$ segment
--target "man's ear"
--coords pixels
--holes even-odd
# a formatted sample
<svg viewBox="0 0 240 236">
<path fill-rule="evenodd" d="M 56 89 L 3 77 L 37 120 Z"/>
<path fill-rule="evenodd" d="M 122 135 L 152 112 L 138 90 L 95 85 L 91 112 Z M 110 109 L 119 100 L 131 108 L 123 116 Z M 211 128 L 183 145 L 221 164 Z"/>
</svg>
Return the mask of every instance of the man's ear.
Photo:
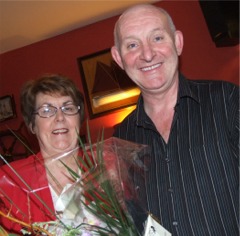
<svg viewBox="0 0 240 236">
<path fill-rule="evenodd" d="M 122 60 L 118 50 L 116 46 L 113 46 L 111 49 L 111 53 L 114 60 L 122 69 L 124 69 L 123 66 Z"/>
<path fill-rule="evenodd" d="M 180 31 L 175 31 L 175 45 L 177 52 L 178 56 L 180 56 L 182 52 L 184 43 L 183 36 L 182 32 Z"/>
</svg>

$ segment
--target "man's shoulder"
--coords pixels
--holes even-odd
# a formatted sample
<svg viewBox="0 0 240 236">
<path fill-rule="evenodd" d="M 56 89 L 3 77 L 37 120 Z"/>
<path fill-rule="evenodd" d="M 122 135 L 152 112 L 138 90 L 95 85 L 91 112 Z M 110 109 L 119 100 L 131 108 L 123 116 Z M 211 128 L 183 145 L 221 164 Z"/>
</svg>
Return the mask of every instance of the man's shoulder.
<svg viewBox="0 0 240 236">
<path fill-rule="evenodd" d="M 211 94 L 215 93 L 219 94 L 219 93 L 227 95 L 227 94 L 238 93 L 239 89 L 239 86 L 229 81 L 220 80 L 216 80 L 198 79 L 195 80 L 191 79 L 187 79 L 187 81 L 191 90 L 196 92 L 197 91 L 201 93 L 202 92 L 204 93 L 208 91 L 209 92 L 211 92 Z"/>
<path fill-rule="evenodd" d="M 129 123 L 136 122 L 137 118 L 137 108 L 136 108 L 122 120 L 121 123 L 117 124 L 116 127 L 125 126 L 129 124 Z"/>
<path fill-rule="evenodd" d="M 233 83 L 233 82 L 221 80 L 216 80 L 200 79 L 187 79 L 188 83 L 193 86 L 200 86 L 204 87 L 205 86 L 210 86 L 208 85 L 215 87 L 234 87 L 238 88 L 239 86 Z"/>
<path fill-rule="evenodd" d="M 130 130 L 135 126 L 137 118 L 137 108 L 135 108 L 132 112 L 123 119 L 120 123 L 115 126 L 115 128 L 113 136 L 118 137 L 122 137 L 125 133 L 126 135 L 127 129 L 128 131 Z"/>
</svg>

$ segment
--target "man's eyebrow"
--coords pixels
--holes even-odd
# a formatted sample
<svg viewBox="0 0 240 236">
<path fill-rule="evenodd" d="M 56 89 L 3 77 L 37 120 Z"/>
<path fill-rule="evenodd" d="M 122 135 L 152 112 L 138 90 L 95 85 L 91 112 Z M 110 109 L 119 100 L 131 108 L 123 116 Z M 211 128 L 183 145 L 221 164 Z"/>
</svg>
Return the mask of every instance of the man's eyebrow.
<svg viewBox="0 0 240 236">
<path fill-rule="evenodd" d="M 158 27 L 159 28 L 155 28 L 150 31 L 150 33 L 159 32 L 164 32 L 162 33 L 166 32 L 166 30 Z M 134 39 L 138 39 L 138 37 L 134 35 L 129 35 L 127 36 L 122 38 L 122 40 Z"/>
<path fill-rule="evenodd" d="M 158 27 L 159 28 L 155 28 L 150 32 L 156 32 L 157 31 L 162 32 L 166 32 L 166 30 Z"/>
</svg>

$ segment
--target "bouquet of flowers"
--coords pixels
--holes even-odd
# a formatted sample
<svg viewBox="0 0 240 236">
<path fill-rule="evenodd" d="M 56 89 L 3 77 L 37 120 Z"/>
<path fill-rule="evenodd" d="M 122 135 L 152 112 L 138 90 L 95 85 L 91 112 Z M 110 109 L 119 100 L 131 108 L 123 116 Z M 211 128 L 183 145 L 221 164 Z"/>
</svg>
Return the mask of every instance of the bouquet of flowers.
<svg viewBox="0 0 240 236">
<path fill-rule="evenodd" d="M 79 138 L 80 147 L 65 153 L 43 160 L 36 155 L 33 160 L 29 160 L 28 165 L 22 166 L 24 173 L 20 173 L 16 170 L 8 162 L 9 172 L 13 172 L 14 180 L 6 174 L 0 181 L 0 215 L 3 220 L 10 220 L 13 224 L 21 226 L 21 233 L 35 235 L 78 235 L 82 236 L 101 235 L 111 235 L 134 236 L 140 235 L 143 231 L 143 226 L 139 224 L 137 220 L 133 220 L 132 216 L 137 215 L 136 219 L 146 220 L 148 214 L 143 207 L 145 199 L 144 178 L 145 174 L 148 170 L 149 156 L 149 150 L 146 146 L 118 139 L 113 137 L 109 139 L 104 140 L 102 135 L 101 140 L 94 144 L 91 144 L 90 136 L 88 131 L 88 136 L 89 144 L 85 146 Z M 38 212 L 41 219 L 46 218 L 46 221 L 40 221 L 32 222 L 33 212 Z M 15 199 L 14 192 L 21 193 L 21 203 L 16 204 L 14 200 Z M 38 181 L 29 181 L 29 174 L 33 174 L 32 179 L 35 180 L 37 175 Z M 134 183 L 134 180 L 137 175 L 138 183 Z M 4 234 L 4 230 L 0 228 L 0 234 Z"/>
</svg>

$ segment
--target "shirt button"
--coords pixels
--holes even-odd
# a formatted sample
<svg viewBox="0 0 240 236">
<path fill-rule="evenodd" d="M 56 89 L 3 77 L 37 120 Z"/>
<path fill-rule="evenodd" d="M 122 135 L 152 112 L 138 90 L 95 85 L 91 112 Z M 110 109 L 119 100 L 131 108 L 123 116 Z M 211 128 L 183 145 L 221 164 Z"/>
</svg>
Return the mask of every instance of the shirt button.
<svg viewBox="0 0 240 236">
<path fill-rule="evenodd" d="M 173 193 L 173 189 L 171 188 L 170 188 L 167 190 L 171 193 Z"/>
<path fill-rule="evenodd" d="M 176 221 L 174 221 L 172 222 L 173 226 L 177 226 L 178 224 L 178 222 Z"/>
<path fill-rule="evenodd" d="M 170 159 L 169 158 L 165 158 L 165 160 L 168 164 L 170 161 Z"/>
</svg>

